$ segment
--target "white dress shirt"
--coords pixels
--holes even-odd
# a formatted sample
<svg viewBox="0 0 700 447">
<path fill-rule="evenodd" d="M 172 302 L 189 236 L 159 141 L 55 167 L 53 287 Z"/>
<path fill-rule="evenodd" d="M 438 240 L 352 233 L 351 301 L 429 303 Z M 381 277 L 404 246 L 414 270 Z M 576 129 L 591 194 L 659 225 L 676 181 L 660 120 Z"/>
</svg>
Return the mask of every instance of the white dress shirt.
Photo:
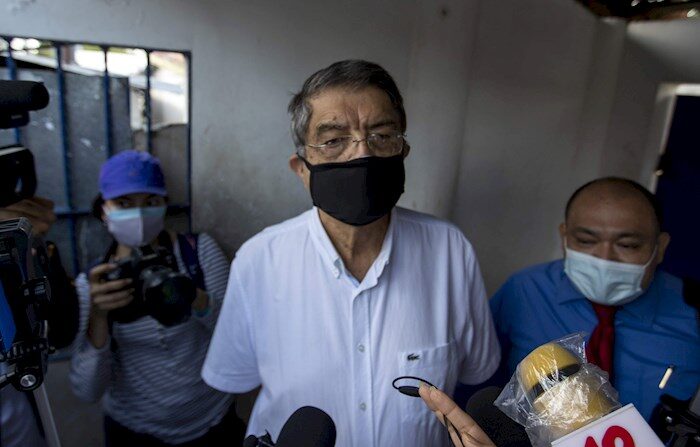
<svg viewBox="0 0 700 447">
<path fill-rule="evenodd" d="M 262 435 L 267 429 L 275 440 L 287 418 L 300 406 L 312 405 L 330 414 L 337 428 L 337 447 L 401 446 L 418 447 L 447 445 L 444 429 L 420 399 L 403 395 L 391 387 L 393 379 L 403 375 L 419 376 L 451 394 L 458 381 L 472 385 L 488 379 L 499 363 L 500 352 L 478 264 L 472 247 L 458 228 L 431 216 L 395 207 L 380 253 L 360 283 L 346 271 L 314 208 L 295 218 L 264 230 L 242 246 L 233 262 L 224 303 L 201 374 L 213 388 L 239 394 L 263 385 L 249 421 L 248 434 Z"/>
</svg>

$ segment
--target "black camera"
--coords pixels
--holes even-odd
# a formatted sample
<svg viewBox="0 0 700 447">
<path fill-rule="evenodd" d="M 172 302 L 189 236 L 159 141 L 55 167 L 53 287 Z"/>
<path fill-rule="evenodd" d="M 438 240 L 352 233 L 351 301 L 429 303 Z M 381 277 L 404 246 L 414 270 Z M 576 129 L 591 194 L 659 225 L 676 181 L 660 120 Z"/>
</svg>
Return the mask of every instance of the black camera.
<svg viewBox="0 0 700 447">
<path fill-rule="evenodd" d="M 110 281 L 129 278 L 133 280 L 132 286 L 135 290 L 133 299 L 127 306 L 110 311 L 110 318 L 114 321 L 121 323 L 128 323 L 144 316 L 149 315 L 165 326 L 172 326 L 187 321 L 191 315 L 191 307 L 196 295 L 196 289 L 193 281 L 186 275 L 179 272 L 174 255 L 167 249 L 160 247 L 153 249 L 147 246 L 135 250 L 132 256 L 117 262 L 117 267 L 103 276 L 103 280 Z"/>
<path fill-rule="evenodd" d="M 0 206 L 7 206 L 34 195 L 37 183 L 33 156 L 29 150 L 18 144 L 0 147 L 0 196 Z M 0 85 L 0 129 L 5 129 L 22 126 L 28 124 L 30 111 L 43 109 L 49 103 L 49 93 L 42 83 L 27 81 L 9 81 L 1 80 Z"/>
<path fill-rule="evenodd" d="M 19 391 L 29 391 L 41 386 L 46 371 L 48 354 L 50 350 L 48 339 L 48 309 L 50 298 L 50 284 L 47 276 L 48 268 L 48 258 L 43 242 L 32 237 L 32 227 L 30 221 L 24 217 L 0 222 L 0 361 L 7 362 L 9 373 L 4 376 L 1 385 L 12 383 Z"/>
</svg>

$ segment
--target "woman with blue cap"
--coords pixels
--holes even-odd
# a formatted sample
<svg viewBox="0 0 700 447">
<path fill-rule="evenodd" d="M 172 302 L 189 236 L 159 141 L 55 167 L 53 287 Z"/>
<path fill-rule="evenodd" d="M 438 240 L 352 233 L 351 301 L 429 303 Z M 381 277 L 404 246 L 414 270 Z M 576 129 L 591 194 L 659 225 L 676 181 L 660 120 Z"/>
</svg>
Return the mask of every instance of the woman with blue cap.
<svg viewBox="0 0 700 447">
<path fill-rule="evenodd" d="M 105 440 L 107 446 L 211 446 L 240 444 L 244 434 L 243 423 L 236 415 L 232 397 L 208 387 L 201 378 L 200 373 L 227 284 L 229 263 L 215 241 L 206 234 L 192 235 L 175 234 L 164 229 L 167 200 L 165 181 L 158 159 L 145 152 L 129 150 L 109 158 L 100 172 L 100 194 L 94 206 L 95 214 L 103 220 L 114 240 L 103 262 L 78 277 L 76 284 L 81 306 L 81 323 L 72 361 L 70 378 L 74 392 L 85 401 L 96 401 L 103 397 Z"/>
</svg>

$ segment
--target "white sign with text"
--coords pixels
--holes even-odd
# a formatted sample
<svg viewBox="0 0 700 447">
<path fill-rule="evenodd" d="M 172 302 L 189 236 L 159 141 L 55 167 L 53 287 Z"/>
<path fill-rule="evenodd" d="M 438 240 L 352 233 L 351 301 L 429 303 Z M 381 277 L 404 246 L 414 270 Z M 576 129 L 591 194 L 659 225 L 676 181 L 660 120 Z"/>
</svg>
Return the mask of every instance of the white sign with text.
<svg viewBox="0 0 700 447">
<path fill-rule="evenodd" d="M 631 403 L 553 442 L 551 447 L 664 447 L 662 443 L 644 419 Z"/>
</svg>

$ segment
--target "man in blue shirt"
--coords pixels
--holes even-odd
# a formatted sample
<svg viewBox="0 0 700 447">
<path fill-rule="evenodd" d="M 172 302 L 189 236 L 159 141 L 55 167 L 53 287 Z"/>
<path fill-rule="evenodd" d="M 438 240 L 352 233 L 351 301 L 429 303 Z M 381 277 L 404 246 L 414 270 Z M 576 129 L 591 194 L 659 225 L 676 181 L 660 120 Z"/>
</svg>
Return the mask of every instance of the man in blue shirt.
<svg viewBox="0 0 700 447">
<path fill-rule="evenodd" d="M 570 333 L 583 331 L 589 334 L 587 351 L 589 359 L 609 372 L 622 404 L 632 403 L 648 420 L 662 393 L 667 393 L 681 399 L 689 399 L 700 382 L 700 337 L 696 310 L 684 302 L 682 280 L 656 269 L 670 240 L 669 235 L 661 231 L 660 212 L 653 195 L 638 183 L 618 178 L 604 178 L 587 183 L 574 193 L 567 204 L 564 222 L 559 227 L 565 258 L 525 269 L 511 276 L 492 299 L 490 303 L 502 349 L 501 380 L 511 375 L 520 361 L 537 346 Z M 660 383 L 668 370 L 671 374 L 666 383 Z"/>
</svg>

